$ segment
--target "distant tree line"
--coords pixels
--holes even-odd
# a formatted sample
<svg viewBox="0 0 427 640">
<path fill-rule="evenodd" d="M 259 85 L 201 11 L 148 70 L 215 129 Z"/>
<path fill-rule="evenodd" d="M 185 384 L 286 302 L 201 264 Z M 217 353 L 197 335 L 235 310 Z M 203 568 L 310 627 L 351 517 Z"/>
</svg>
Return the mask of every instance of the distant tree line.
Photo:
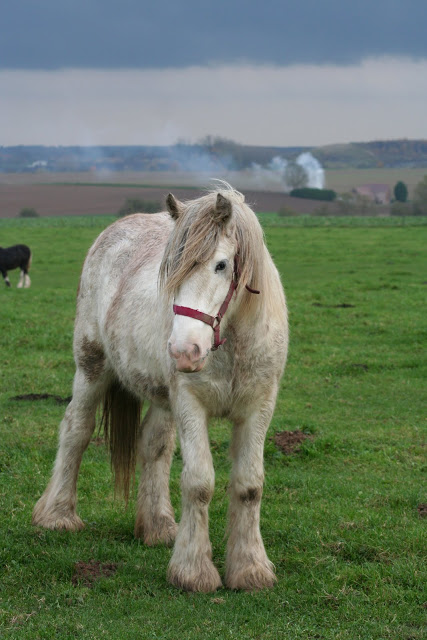
<svg viewBox="0 0 427 640">
<path fill-rule="evenodd" d="M 336 199 L 337 195 L 335 191 L 330 189 L 322 189 L 316 188 L 304 187 L 302 188 L 297 188 L 290 191 L 289 195 L 293 197 L 303 198 L 307 199 L 325 201 L 333 201 Z"/>
<path fill-rule="evenodd" d="M 194 143 L 183 140 L 168 146 L 131 146 L 127 145 L 82 147 L 78 146 L 58 146 L 24 145 L 9 147 L 0 147 L 0 172 L 75 172 L 95 170 L 120 171 L 152 171 L 195 170 L 205 162 L 214 168 L 240 170 L 250 168 L 254 163 L 265 167 L 278 155 L 292 162 L 302 151 L 311 151 L 326 169 L 337 166 L 356 167 L 380 167 L 419 166 L 423 167 L 427 165 L 427 140 L 410 140 L 378 141 L 367 143 L 355 143 L 340 145 L 327 145 L 323 147 L 291 146 L 264 146 L 244 145 L 224 137 L 208 135 Z"/>
</svg>

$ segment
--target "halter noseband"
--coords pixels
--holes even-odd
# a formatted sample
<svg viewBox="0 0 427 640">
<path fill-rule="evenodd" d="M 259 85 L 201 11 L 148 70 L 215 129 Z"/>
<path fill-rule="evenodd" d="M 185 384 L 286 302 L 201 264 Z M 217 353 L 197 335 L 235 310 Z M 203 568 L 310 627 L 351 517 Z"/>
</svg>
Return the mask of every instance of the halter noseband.
<svg viewBox="0 0 427 640">
<path fill-rule="evenodd" d="M 173 304 L 173 310 L 175 314 L 185 316 L 199 320 L 211 326 L 214 333 L 214 343 L 210 351 L 216 351 L 220 346 L 226 342 L 226 338 L 220 339 L 220 323 L 226 312 L 233 295 L 238 286 L 240 276 L 239 257 L 236 253 L 234 260 L 234 264 L 233 275 L 228 292 L 216 316 L 212 316 L 196 309 Z M 260 291 L 251 288 L 247 285 L 245 285 L 246 289 L 251 293 L 259 295 Z"/>
</svg>

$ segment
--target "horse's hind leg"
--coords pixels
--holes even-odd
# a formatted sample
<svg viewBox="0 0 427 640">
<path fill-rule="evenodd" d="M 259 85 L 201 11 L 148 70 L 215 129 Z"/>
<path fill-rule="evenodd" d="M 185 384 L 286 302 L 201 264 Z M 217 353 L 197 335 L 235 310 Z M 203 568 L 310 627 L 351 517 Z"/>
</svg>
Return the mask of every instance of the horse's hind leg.
<svg viewBox="0 0 427 640">
<path fill-rule="evenodd" d="M 34 525 L 42 526 L 49 529 L 60 529 L 77 530 L 83 528 L 83 523 L 76 512 L 76 488 L 78 473 L 82 456 L 88 445 L 95 426 L 95 415 L 97 406 L 106 385 L 104 377 L 90 382 L 82 370 L 78 368 L 74 380 L 73 397 L 67 408 L 60 426 L 59 446 L 52 477 L 44 493 L 35 506 L 32 521 Z"/>
<path fill-rule="evenodd" d="M 20 270 L 21 268 L 19 283 L 18 281 L 17 287 L 20 288 L 24 287 L 25 288 L 29 288 L 31 284 L 31 280 L 28 274 L 28 271 L 30 267 L 31 261 L 31 253 L 29 259 L 20 264 Z"/>
<path fill-rule="evenodd" d="M 23 288 L 25 281 L 25 273 L 23 269 L 21 267 L 19 282 L 18 280 L 17 288 Z"/>
<path fill-rule="evenodd" d="M 169 478 L 170 468 L 175 442 L 175 424 L 170 412 L 161 408 L 151 405 L 143 421 L 138 447 L 138 455 L 141 466 L 141 474 L 138 493 L 137 513 L 135 527 L 135 536 L 143 539 L 146 544 L 151 545 L 161 542 L 171 544 L 175 539 L 177 528 L 175 521 L 169 493 Z"/>
<path fill-rule="evenodd" d="M 28 272 L 26 268 L 22 269 L 21 268 L 19 283 L 18 281 L 17 288 L 29 288 L 31 284 L 31 280 L 28 274 Z"/>
<path fill-rule="evenodd" d="M 30 252 L 30 255 L 26 263 L 23 268 L 24 272 L 24 288 L 29 288 L 31 284 L 31 280 L 29 275 L 28 272 L 30 268 L 32 260 L 32 255 Z"/>
</svg>

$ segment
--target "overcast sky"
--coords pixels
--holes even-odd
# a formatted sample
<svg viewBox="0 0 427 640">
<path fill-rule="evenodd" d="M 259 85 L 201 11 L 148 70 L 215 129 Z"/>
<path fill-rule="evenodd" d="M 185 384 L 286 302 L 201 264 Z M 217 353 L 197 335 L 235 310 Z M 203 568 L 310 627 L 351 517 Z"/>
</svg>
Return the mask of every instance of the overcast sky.
<svg viewBox="0 0 427 640">
<path fill-rule="evenodd" d="M 278 145 L 311 145 L 390 138 L 427 138 L 427 0 L 293 0 L 256 0 L 180 0 L 72 0 L 3 0 L 0 24 L 0 145 L 27 144 L 170 144 L 179 139 L 194 141 L 208 134 L 224 136 L 243 143 Z"/>
</svg>

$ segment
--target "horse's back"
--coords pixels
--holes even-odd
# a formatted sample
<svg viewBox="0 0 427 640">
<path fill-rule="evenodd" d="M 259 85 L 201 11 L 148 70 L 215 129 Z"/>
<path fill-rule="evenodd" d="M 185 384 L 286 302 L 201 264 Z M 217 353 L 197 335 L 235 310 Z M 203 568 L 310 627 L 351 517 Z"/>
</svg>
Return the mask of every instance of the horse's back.
<svg viewBox="0 0 427 640">
<path fill-rule="evenodd" d="M 110 262 L 114 256 L 121 256 L 130 262 L 136 253 L 145 258 L 147 262 L 157 254 L 162 253 L 172 226 L 169 216 L 163 213 L 157 214 L 135 214 L 122 218 L 105 229 L 97 238 L 88 253 L 85 266 L 103 261 Z"/>
<path fill-rule="evenodd" d="M 22 244 L 18 244 L 7 248 L 0 248 L 0 258 L 2 265 L 3 269 L 13 269 L 19 266 L 23 267 L 27 267 L 31 257 L 31 252 L 30 248 L 26 245 Z"/>
<path fill-rule="evenodd" d="M 87 336 L 100 341 L 107 352 L 114 347 L 124 353 L 125 348 L 122 342 L 126 343 L 130 335 L 141 322 L 147 322 L 147 333 L 156 333 L 151 324 L 158 322 L 157 316 L 160 312 L 156 305 L 158 293 L 157 286 L 159 267 L 173 223 L 168 214 L 135 214 L 119 220 L 105 229 L 95 241 L 87 255 L 82 272 L 77 299 L 77 314 L 75 332 L 75 348 L 79 348 L 82 336 Z M 129 327 L 125 332 L 122 327 Z"/>
</svg>

